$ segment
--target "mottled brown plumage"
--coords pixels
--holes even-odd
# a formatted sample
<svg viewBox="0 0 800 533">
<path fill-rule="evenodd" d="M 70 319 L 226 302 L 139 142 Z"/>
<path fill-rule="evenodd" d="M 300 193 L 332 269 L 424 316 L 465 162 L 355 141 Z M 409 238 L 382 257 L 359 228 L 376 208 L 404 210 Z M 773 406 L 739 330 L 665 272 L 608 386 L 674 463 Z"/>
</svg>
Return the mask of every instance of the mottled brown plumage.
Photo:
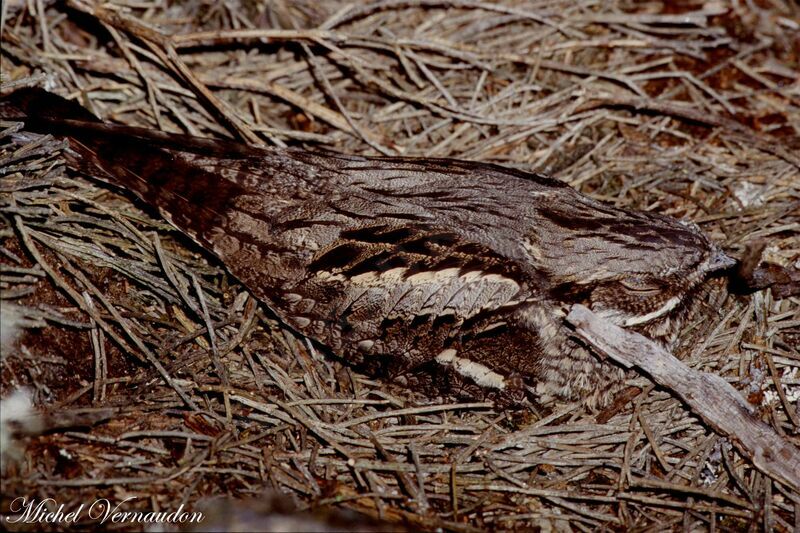
<svg viewBox="0 0 800 533">
<path fill-rule="evenodd" d="M 604 405 L 620 387 L 623 370 L 592 355 L 572 337 L 562 319 L 569 304 L 582 302 L 611 320 L 667 343 L 674 338 L 689 302 L 708 274 L 733 264 L 696 226 L 664 216 L 618 208 L 586 197 L 562 183 L 546 177 L 489 164 L 441 159 L 372 158 L 288 149 L 264 149 L 102 124 L 80 107 L 42 92 L 17 92 L 0 107 L 6 117 L 27 119 L 29 129 L 67 136 L 75 168 L 133 192 L 223 261 L 229 270 L 291 326 L 373 375 L 403 378 L 411 384 L 441 387 L 474 396 L 485 394 L 506 401 L 520 401 L 531 393 L 537 400 L 581 399 L 591 406 Z"/>
</svg>

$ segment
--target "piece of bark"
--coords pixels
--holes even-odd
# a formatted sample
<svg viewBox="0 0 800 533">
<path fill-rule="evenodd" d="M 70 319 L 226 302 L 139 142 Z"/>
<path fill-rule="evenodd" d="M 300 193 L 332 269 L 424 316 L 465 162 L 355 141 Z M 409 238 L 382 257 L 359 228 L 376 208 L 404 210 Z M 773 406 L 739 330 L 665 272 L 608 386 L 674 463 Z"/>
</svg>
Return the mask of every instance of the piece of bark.
<svg viewBox="0 0 800 533">
<path fill-rule="evenodd" d="M 787 298 L 791 296 L 800 295 L 800 272 L 771 263 L 761 261 L 767 243 L 764 239 L 747 243 L 744 253 L 735 270 L 730 273 L 730 291 L 739 294 L 748 294 L 768 288 L 772 289 L 775 298 Z"/>
<path fill-rule="evenodd" d="M 800 450 L 775 432 L 772 428 L 757 417 L 751 405 L 726 381 L 718 375 L 698 371 L 688 367 L 670 353 L 643 336 L 610 323 L 582 305 L 575 305 L 567 317 L 568 321 L 575 326 L 577 334 L 599 353 L 608 357 L 628 368 L 634 366 L 645 372 L 657 383 L 673 392 L 718 433 L 729 438 L 734 445 L 747 457 L 751 459 L 755 467 L 768 476 L 796 490 L 800 490 Z"/>
</svg>

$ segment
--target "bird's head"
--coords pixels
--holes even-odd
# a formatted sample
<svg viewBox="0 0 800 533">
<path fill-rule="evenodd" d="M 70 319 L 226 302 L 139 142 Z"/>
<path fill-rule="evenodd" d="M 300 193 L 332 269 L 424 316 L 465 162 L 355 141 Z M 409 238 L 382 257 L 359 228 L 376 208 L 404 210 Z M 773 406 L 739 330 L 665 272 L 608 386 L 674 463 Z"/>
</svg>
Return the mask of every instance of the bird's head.
<svg viewBox="0 0 800 533">
<path fill-rule="evenodd" d="M 736 264 L 695 225 L 666 216 L 617 208 L 569 192 L 567 200 L 539 208 L 540 224 L 531 240 L 532 255 L 541 255 L 533 260 L 547 267 L 551 298 L 564 304 L 582 303 L 617 325 L 632 328 L 655 340 L 668 343 L 674 339 L 680 327 L 683 316 L 705 280 L 713 274 L 730 268 Z"/>
</svg>

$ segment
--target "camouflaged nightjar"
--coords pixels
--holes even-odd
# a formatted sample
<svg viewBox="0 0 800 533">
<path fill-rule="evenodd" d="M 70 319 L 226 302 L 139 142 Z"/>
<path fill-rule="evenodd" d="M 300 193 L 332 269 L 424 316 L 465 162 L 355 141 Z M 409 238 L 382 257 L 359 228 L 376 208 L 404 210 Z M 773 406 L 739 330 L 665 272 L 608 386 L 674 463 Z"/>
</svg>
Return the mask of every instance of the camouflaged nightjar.
<svg viewBox="0 0 800 533">
<path fill-rule="evenodd" d="M 76 169 L 122 187 L 159 209 L 173 224 L 219 258 L 233 274 L 285 322 L 361 370 L 377 376 L 403 378 L 411 385 L 514 402 L 530 397 L 538 401 L 579 399 L 592 407 L 605 405 L 620 388 L 625 371 L 611 363 L 601 361 L 571 337 L 563 319 L 570 304 L 582 303 L 616 323 L 668 344 L 676 335 L 689 302 L 709 274 L 734 263 L 695 226 L 666 216 L 619 208 L 588 198 L 562 183 L 544 176 L 488 164 L 444 159 L 361 157 L 292 149 L 262 148 L 103 124 L 79 106 L 41 91 L 14 92 L 0 108 L 8 117 L 27 119 L 27 128 L 65 136 L 70 142 L 69 160 Z"/>
</svg>

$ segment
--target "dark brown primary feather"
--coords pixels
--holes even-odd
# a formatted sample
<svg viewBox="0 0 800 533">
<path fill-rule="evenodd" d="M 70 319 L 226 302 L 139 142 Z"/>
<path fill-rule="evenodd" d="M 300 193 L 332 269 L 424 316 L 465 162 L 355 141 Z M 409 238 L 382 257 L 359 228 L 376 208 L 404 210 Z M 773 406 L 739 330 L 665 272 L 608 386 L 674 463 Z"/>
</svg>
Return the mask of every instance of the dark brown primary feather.
<svg viewBox="0 0 800 533">
<path fill-rule="evenodd" d="M 668 342 L 675 335 L 687 303 L 709 272 L 732 264 L 697 228 L 668 217 L 617 208 L 585 197 L 562 183 L 546 177 L 488 164 L 440 159 L 372 158 L 288 149 L 263 149 L 100 123 L 80 107 L 46 93 L 15 93 L 0 105 L 3 116 L 27 119 L 29 129 L 64 135 L 70 140 L 72 163 L 78 169 L 129 190 L 158 209 L 178 227 L 216 255 L 259 298 L 266 302 L 289 324 L 364 370 L 382 376 L 407 376 L 411 382 L 458 389 L 472 396 L 489 390 L 495 398 L 519 402 L 529 390 L 539 399 L 580 398 L 592 406 L 606 403 L 622 381 L 622 369 L 600 361 L 571 339 L 561 319 L 567 305 L 581 301 L 614 321 Z M 53 111 L 30 116 L 31 110 L 51 109 L 41 99 L 54 99 Z"/>
</svg>

